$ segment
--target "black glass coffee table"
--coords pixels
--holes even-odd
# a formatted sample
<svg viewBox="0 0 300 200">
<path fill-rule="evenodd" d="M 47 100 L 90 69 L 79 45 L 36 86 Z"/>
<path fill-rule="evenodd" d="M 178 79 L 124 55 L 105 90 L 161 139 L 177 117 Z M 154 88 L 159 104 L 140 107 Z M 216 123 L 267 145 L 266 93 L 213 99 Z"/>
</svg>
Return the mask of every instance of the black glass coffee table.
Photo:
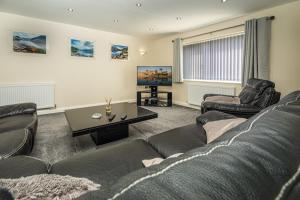
<svg viewBox="0 0 300 200">
<path fill-rule="evenodd" d="M 129 124 L 131 124 L 151 119 L 157 118 L 158 114 L 144 108 L 139 107 L 134 103 L 121 103 L 117 104 L 112 104 L 112 115 L 116 113 L 116 117 L 111 121 L 109 121 L 109 117 L 105 113 L 105 106 L 99 106 L 83 108 L 68 110 L 65 111 L 65 115 L 68 122 L 72 131 L 73 137 L 90 134 L 96 145 L 100 145 L 127 137 L 128 137 L 129 133 Z M 99 119 L 93 119 L 92 116 L 95 113 L 101 113 L 102 117 Z M 127 114 L 127 118 L 122 121 L 121 117 Z"/>
</svg>

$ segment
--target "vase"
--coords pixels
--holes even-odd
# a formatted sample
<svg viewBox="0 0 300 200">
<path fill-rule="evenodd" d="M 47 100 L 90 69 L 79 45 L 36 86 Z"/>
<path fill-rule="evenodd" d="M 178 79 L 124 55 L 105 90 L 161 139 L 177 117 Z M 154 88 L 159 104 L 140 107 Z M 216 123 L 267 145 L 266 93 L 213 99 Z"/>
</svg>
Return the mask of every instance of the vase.
<svg viewBox="0 0 300 200">
<path fill-rule="evenodd" d="M 110 106 L 106 106 L 105 108 L 106 112 L 106 115 L 111 115 L 112 111 L 112 107 L 109 105 Z"/>
</svg>

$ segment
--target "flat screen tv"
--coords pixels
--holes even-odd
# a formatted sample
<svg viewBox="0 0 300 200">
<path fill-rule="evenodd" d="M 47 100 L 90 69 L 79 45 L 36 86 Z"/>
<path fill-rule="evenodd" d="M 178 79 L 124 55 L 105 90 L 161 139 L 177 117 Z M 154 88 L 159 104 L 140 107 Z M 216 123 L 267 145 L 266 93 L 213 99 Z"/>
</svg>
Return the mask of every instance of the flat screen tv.
<svg viewBox="0 0 300 200">
<path fill-rule="evenodd" d="M 172 86 L 172 67 L 170 66 L 138 66 L 137 69 L 137 85 L 142 86 Z"/>
</svg>

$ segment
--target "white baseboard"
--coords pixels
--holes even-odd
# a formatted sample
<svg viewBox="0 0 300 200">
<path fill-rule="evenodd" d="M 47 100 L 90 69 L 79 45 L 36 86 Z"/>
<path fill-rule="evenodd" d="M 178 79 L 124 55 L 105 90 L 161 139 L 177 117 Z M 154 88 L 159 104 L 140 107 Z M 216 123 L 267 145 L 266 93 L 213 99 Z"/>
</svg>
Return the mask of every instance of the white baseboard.
<svg viewBox="0 0 300 200">
<path fill-rule="evenodd" d="M 64 107 L 54 109 L 50 109 L 40 110 L 37 111 L 38 115 L 45 115 L 50 114 L 61 113 L 65 112 L 65 110 L 81 108 L 97 106 L 105 105 L 106 103 L 104 102 L 100 102 L 102 103 L 90 104 L 74 106 Z M 200 108 L 200 106 L 197 106 L 189 104 L 185 102 L 179 101 L 173 101 L 173 105 L 174 104 L 199 110 Z M 111 102 L 114 103 L 124 103 L 126 102 L 133 103 L 137 101 L 134 99 L 127 99 L 129 100 L 115 101 Z"/>
<path fill-rule="evenodd" d="M 65 110 L 81 108 L 97 106 L 105 105 L 106 103 L 104 102 L 100 102 L 102 103 L 90 104 L 74 106 L 64 107 L 53 109 L 38 110 L 37 113 L 39 115 L 43 115 L 59 113 L 65 112 Z M 127 99 L 129 100 L 115 101 L 112 102 L 113 104 L 118 103 L 124 103 L 126 102 L 133 103 L 137 101 L 134 99 Z"/>
<path fill-rule="evenodd" d="M 173 101 L 173 105 L 174 104 L 182 106 L 191 108 L 195 109 L 200 110 L 200 106 L 192 105 L 186 102 L 178 101 Z"/>
</svg>

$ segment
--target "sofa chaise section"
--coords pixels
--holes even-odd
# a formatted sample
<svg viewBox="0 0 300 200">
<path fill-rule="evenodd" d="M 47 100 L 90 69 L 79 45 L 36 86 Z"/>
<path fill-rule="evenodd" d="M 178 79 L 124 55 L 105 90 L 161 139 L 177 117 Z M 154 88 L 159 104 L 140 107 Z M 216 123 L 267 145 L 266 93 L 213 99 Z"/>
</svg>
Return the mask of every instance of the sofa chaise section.
<svg viewBox="0 0 300 200">
<path fill-rule="evenodd" d="M 287 96 L 277 104 L 266 109 L 245 122 L 229 131 L 212 143 L 202 147 L 194 149 L 184 154 L 179 157 L 149 168 L 137 171 L 126 176 L 116 182 L 109 192 L 102 193 L 101 190 L 81 197 L 80 199 L 92 199 L 93 196 L 97 199 L 181 199 L 260 199 L 265 200 L 272 199 L 276 199 L 282 190 L 283 200 L 288 196 L 300 196 L 299 186 L 300 140 L 299 134 L 300 124 L 300 90 Z"/>
<path fill-rule="evenodd" d="M 206 138 L 205 131 L 202 126 L 202 125 L 194 123 L 194 124 L 189 125 L 182 127 L 177 128 L 163 133 L 152 136 L 147 140 L 150 145 L 165 158 L 169 157 L 175 154 L 182 153 L 184 153 L 195 148 L 201 147 L 205 145 L 206 145 Z"/>
<path fill-rule="evenodd" d="M 97 183 L 101 184 L 101 190 L 104 190 L 110 186 L 120 178 L 125 175 L 134 171 L 144 168 L 142 160 L 157 158 L 161 158 L 161 155 L 154 150 L 150 145 L 143 140 L 136 140 L 132 141 L 119 143 L 99 149 L 95 151 L 80 154 L 66 160 L 64 160 L 54 164 L 51 169 L 50 173 L 55 174 L 64 175 L 68 175 L 76 177 L 84 177 L 89 179 Z"/>
</svg>

